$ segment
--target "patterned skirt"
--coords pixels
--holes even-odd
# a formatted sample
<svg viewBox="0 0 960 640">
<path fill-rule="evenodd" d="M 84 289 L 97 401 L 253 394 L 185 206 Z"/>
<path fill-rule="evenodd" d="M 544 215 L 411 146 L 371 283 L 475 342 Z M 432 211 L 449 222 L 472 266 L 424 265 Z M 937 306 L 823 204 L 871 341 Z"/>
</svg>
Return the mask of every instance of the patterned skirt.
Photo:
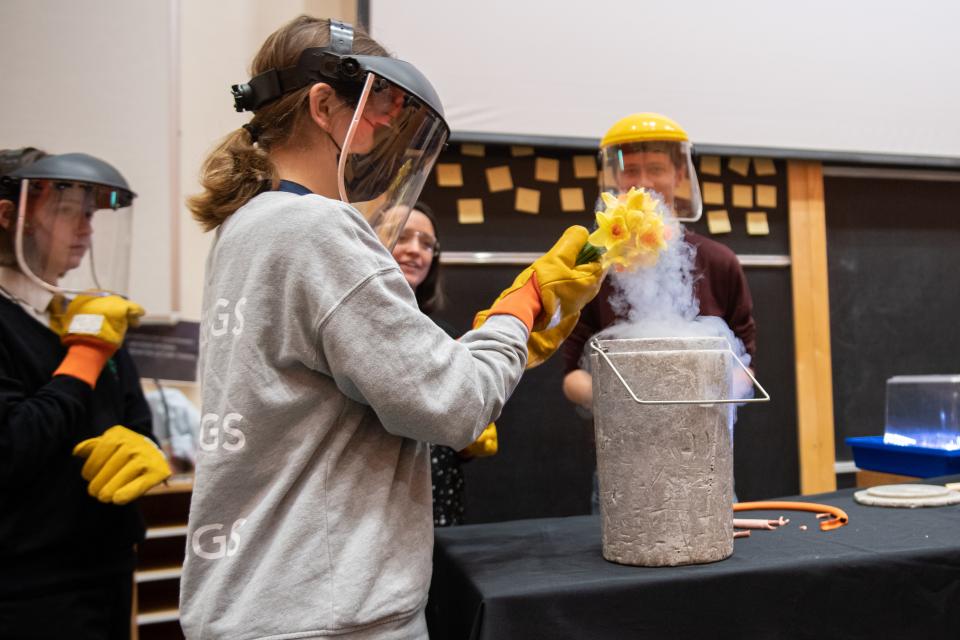
<svg viewBox="0 0 960 640">
<path fill-rule="evenodd" d="M 461 462 L 456 451 L 448 447 L 439 445 L 430 445 L 433 500 L 434 525 L 439 527 L 463 524 L 464 520 L 464 495 L 465 485 Z"/>
</svg>

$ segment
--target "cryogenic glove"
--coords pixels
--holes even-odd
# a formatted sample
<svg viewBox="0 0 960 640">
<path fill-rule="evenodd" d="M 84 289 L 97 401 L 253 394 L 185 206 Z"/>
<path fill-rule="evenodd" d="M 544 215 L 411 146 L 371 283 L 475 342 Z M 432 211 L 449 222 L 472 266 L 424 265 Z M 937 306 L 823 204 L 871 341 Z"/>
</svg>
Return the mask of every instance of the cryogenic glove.
<svg viewBox="0 0 960 640">
<path fill-rule="evenodd" d="M 495 423 L 491 422 L 483 431 L 474 443 L 471 444 L 459 452 L 461 458 L 468 459 L 478 457 L 487 457 L 495 455 L 498 451 L 498 437 Z"/>
<path fill-rule="evenodd" d="M 138 326 L 140 317 L 146 313 L 141 306 L 118 295 L 101 296 L 97 295 L 81 294 L 71 301 L 62 315 L 58 314 L 51 318 L 51 328 L 61 336 L 63 343 L 67 345 L 87 341 L 98 341 L 111 346 L 114 351 L 123 343 L 128 326 Z"/>
<path fill-rule="evenodd" d="M 88 493 L 102 502 L 123 505 L 143 495 L 146 491 L 168 478 L 171 472 L 163 454 L 157 446 L 148 438 L 120 425 L 115 425 L 99 436 L 82 441 L 73 449 L 73 454 L 86 459 L 80 475 L 89 482 Z"/>
<path fill-rule="evenodd" d="M 100 296 L 81 294 L 72 300 L 63 314 L 52 314 L 50 323 L 51 328 L 61 336 L 61 341 L 69 347 L 67 355 L 53 375 L 70 375 L 86 382 L 93 388 L 104 365 L 123 342 L 128 326 L 136 326 L 145 311 L 141 306 L 118 295 Z"/>
<path fill-rule="evenodd" d="M 535 367 L 547 359 L 571 333 L 579 318 L 580 311 L 598 292 L 605 272 L 597 261 L 577 265 L 576 260 L 590 233 L 583 226 L 572 226 L 566 230 L 560 239 L 548 252 L 519 274 L 512 285 L 499 296 L 490 309 L 478 312 L 472 326 L 477 329 L 489 316 L 504 313 L 516 316 L 530 328 L 527 368 Z"/>
</svg>

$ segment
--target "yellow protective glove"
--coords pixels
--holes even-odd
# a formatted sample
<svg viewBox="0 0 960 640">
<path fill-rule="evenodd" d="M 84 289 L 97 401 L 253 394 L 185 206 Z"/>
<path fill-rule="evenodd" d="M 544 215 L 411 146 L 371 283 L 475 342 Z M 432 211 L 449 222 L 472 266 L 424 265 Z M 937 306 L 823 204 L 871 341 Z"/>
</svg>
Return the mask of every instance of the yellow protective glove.
<svg viewBox="0 0 960 640">
<path fill-rule="evenodd" d="M 157 446 L 146 437 L 120 425 L 116 425 L 107 430 L 100 436 L 84 440 L 75 446 L 72 454 L 86 459 L 80 475 L 89 482 L 88 493 L 102 502 L 123 505 L 143 495 L 146 491 L 168 478 L 171 472 L 163 454 Z"/>
<path fill-rule="evenodd" d="M 81 294 L 71 301 L 63 314 L 51 314 L 50 327 L 61 336 L 61 342 L 70 347 L 66 356 L 53 375 L 71 375 L 94 387 L 104 365 L 123 342 L 128 326 L 136 326 L 145 311 L 141 306 L 118 295 L 101 296 Z"/>
<path fill-rule="evenodd" d="M 509 305 L 530 288 L 530 281 L 537 288 L 542 306 L 534 320 L 528 342 L 528 369 L 539 365 L 552 355 L 572 331 L 578 321 L 581 308 L 596 296 L 605 273 L 597 261 L 576 266 L 576 259 L 590 233 L 583 226 L 572 226 L 566 230 L 559 240 L 549 251 L 518 275 L 513 284 L 500 295 L 490 309 L 479 312 L 474 319 L 473 328 L 479 327 L 491 315 L 511 312 L 499 309 L 501 304 Z"/>
<path fill-rule="evenodd" d="M 102 296 L 81 294 L 71 301 L 62 315 L 51 316 L 51 328 L 61 336 L 63 343 L 68 345 L 80 342 L 97 341 L 111 346 L 115 351 L 123 342 L 128 326 L 138 326 L 140 317 L 146 312 L 139 304 L 117 295 Z"/>
<path fill-rule="evenodd" d="M 491 422 L 474 442 L 459 452 L 461 458 L 468 459 L 478 457 L 487 457 L 495 455 L 498 451 L 498 437 L 495 423 Z"/>
</svg>

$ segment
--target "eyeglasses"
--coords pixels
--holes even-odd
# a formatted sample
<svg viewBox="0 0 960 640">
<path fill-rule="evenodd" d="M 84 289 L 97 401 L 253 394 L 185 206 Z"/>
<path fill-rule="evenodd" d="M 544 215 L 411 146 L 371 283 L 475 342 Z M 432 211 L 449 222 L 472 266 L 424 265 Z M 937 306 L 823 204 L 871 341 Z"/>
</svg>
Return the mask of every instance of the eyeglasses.
<svg viewBox="0 0 960 640">
<path fill-rule="evenodd" d="M 427 252 L 434 253 L 439 251 L 439 243 L 436 238 L 422 231 L 408 230 L 404 230 L 397 241 L 397 245 L 404 245 L 416 242 L 421 249 Z"/>
</svg>

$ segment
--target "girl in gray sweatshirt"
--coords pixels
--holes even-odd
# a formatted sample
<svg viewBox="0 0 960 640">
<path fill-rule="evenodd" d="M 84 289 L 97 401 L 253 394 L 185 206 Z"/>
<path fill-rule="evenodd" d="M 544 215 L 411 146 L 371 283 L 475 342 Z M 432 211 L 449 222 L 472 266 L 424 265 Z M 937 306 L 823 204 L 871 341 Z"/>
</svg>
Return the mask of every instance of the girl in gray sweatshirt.
<svg viewBox="0 0 960 640">
<path fill-rule="evenodd" d="M 416 298 L 384 243 L 386 233 L 351 204 L 349 182 L 365 164 L 345 173 L 343 156 L 355 153 L 364 163 L 379 158 L 386 196 L 401 192 L 412 205 L 436 154 L 415 168 L 426 155 L 422 138 L 403 141 L 403 122 L 421 122 L 419 131 L 448 132 L 430 85 L 410 66 L 388 58 L 375 42 L 341 24 L 330 22 L 301 16 L 269 37 L 254 62 L 254 80 L 233 88 L 238 109 L 254 110 L 254 120 L 226 138 L 204 165 L 204 192 L 189 202 L 196 219 L 216 233 L 206 265 L 201 340 L 202 416 L 180 603 L 181 624 L 188 638 L 427 638 L 424 610 L 430 581 L 433 534 L 428 441 L 462 450 L 499 414 L 525 369 L 531 328 L 541 315 L 540 289 L 533 275 L 491 310 L 482 324 L 456 342 L 417 309 Z M 598 267 L 579 274 L 580 306 L 596 292 L 601 276 Z M 562 263 L 572 268 L 579 240 L 565 247 Z M 368 199 L 380 195 L 370 182 L 359 182 Z M 402 162 L 390 162 L 390 149 L 403 151 Z"/>
</svg>

